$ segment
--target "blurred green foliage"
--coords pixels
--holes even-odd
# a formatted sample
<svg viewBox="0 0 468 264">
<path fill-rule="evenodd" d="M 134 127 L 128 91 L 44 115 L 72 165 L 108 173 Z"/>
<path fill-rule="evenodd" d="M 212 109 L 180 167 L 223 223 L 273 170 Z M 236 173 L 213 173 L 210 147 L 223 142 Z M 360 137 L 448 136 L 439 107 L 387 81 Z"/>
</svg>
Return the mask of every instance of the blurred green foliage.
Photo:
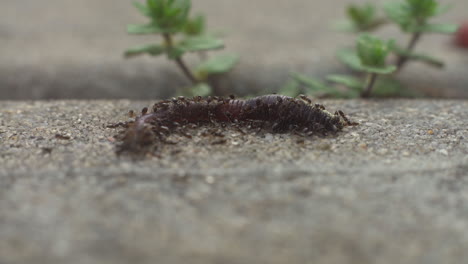
<svg viewBox="0 0 468 264">
<path fill-rule="evenodd" d="M 127 49 L 124 53 L 125 57 L 133 57 L 139 55 L 145 55 L 155 56 L 166 55 L 168 59 L 175 62 L 192 84 L 192 88 L 177 92 L 180 94 L 186 94 L 207 95 L 212 94 L 214 89 L 208 83 L 208 79 L 211 75 L 218 74 L 222 74 L 230 71 L 234 67 L 238 60 L 238 56 L 234 54 L 222 55 L 204 60 L 197 66 L 192 69 L 190 69 L 183 59 L 184 54 L 194 52 L 203 54 L 203 58 L 205 52 L 224 48 L 224 44 L 223 40 L 216 37 L 215 35 L 206 33 L 206 21 L 204 15 L 197 15 L 190 18 L 191 0 L 146 0 L 146 5 L 135 1 L 134 5 L 139 11 L 143 15 L 150 19 L 149 23 L 143 24 L 131 24 L 127 26 L 127 33 L 139 35 L 156 34 L 163 36 L 162 42 L 138 46 Z"/>
<path fill-rule="evenodd" d="M 340 61 L 358 74 L 368 74 L 367 81 L 361 81 L 361 78 L 351 75 L 328 75 L 325 82 L 296 73 L 292 75 L 292 80 L 285 85 L 280 92 L 287 93 L 293 97 L 302 92 L 313 96 L 350 97 L 367 96 L 373 91 L 374 96 L 412 96 L 416 94 L 406 90 L 403 85 L 390 77 L 384 78 L 385 82 L 377 80 L 377 75 L 386 75 L 398 73 L 409 61 L 421 62 L 434 67 L 441 68 L 445 65 L 441 60 L 430 55 L 413 51 L 423 34 L 432 33 L 438 33 L 451 34 L 457 32 L 457 26 L 452 24 L 430 23 L 431 19 L 447 11 L 449 6 L 440 4 L 437 0 L 397 0 L 384 3 L 383 8 L 386 18 L 380 17 L 375 3 L 351 4 L 346 9 L 347 20 L 338 24 L 340 30 L 357 33 L 366 33 L 358 35 L 356 47 L 352 48 L 339 48 L 336 55 Z M 365 32 L 373 31 L 386 23 L 392 23 L 398 26 L 404 34 L 410 34 L 410 40 L 406 47 L 399 46 L 394 40 L 384 41 Z M 389 64 L 387 58 L 391 55 L 395 58 L 395 62 Z"/>
</svg>

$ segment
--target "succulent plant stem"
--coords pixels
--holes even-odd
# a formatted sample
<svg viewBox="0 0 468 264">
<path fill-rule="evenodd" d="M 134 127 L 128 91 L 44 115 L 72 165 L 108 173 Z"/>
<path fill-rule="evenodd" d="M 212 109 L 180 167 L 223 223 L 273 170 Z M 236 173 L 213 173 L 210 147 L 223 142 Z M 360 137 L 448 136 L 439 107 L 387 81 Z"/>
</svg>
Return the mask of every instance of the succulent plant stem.
<svg viewBox="0 0 468 264">
<path fill-rule="evenodd" d="M 184 74 L 190 81 L 194 86 L 200 82 L 195 78 L 194 74 L 190 71 L 185 62 L 183 61 L 182 56 L 180 56 L 174 59 L 179 68 L 181 69 Z M 165 40 L 167 47 L 170 48 L 173 46 L 173 42 L 172 37 L 169 33 L 164 33 L 163 36 Z"/>
<path fill-rule="evenodd" d="M 407 52 L 411 52 L 414 48 L 417 43 L 421 37 L 421 33 L 420 32 L 417 32 L 413 33 L 406 49 Z M 396 65 L 397 69 L 396 72 L 400 71 L 408 61 L 408 57 L 406 56 L 400 55 L 397 60 Z"/>
<path fill-rule="evenodd" d="M 362 94 L 360 95 L 364 98 L 368 98 L 370 95 L 373 87 L 375 83 L 378 76 L 378 74 L 376 73 L 369 73 L 367 79 L 365 88 Z"/>
</svg>

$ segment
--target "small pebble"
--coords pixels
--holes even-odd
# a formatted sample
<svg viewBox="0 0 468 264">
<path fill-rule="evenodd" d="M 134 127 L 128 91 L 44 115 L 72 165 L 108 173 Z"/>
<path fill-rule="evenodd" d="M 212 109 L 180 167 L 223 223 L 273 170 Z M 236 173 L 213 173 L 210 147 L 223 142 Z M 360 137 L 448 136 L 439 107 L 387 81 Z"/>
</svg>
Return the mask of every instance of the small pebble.
<svg viewBox="0 0 468 264">
<path fill-rule="evenodd" d="M 388 153 L 388 149 L 384 148 L 382 148 L 378 150 L 377 153 L 381 155 L 384 155 Z"/>
<path fill-rule="evenodd" d="M 268 132 L 265 136 L 265 140 L 269 142 L 271 142 L 273 139 L 273 135 L 269 133 Z"/>
<path fill-rule="evenodd" d="M 213 176 L 209 175 L 205 177 L 205 182 L 209 184 L 213 184 L 215 182 L 215 178 Z"/>
<path fill-rule="evenodd" d="M 438 152 L 443 155 L 448 156 L 448 151 L 445 149 L 439 149 Z"/>
</svg>

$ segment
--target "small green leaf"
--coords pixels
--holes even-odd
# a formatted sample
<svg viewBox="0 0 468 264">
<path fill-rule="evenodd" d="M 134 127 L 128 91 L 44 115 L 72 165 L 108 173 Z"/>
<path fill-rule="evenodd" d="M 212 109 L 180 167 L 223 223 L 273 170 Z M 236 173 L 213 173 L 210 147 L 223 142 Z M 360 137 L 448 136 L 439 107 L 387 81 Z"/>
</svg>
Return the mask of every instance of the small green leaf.
<svg viewBox="0 0 468 264">
<path fill-rule="evenodd" d="M 342 63 L 346 65 L 352 69 L 357 71 L 361 71 L 362 69 L 360 60 L 355 50 L 353 49 L 348 48 L 344 48 L 337 51 L 337 57 Z"/>
<path fill-rule="evenodd" d="M 292 75 L 292 79 L 293 78 L 300 83 L 304 84 L 308 88 L 312 90 L 319 91 L 328 91 L 332 88 L 326 85 L 322 82 L 314 78 L 298 73 L 293 73 Z"/>
<path fill-rule="evenodd" d="M 173 3 L 173 7 L 180 9 L 185 13 L 189 11 L 190 11 L 191 7 L 191 0 L 172 0 L 174 1 L 168 0 L 171 1 Z"/>
<path fill-rule="evenodd" d="M 169 28 L 175 29 L 179 30 L 183 28 L 187 22 L 189 13 L 191 8 L 191 0 L 167 0 L 167 6 L 164 15 L 164 17 L 160 18 L 164 21 L 160 22 Z"/>
<path fill-rule="evenodd" d="M 347 16 L 347 20 L 339 21 L 334 24 L 334 28 L 337 30 L 347 32 L 359 32 L 372 31 L 376 29 L 382 25 L 388 23 L 386 19 L 378 17 L 375 5 L 371 3 L 360 4 L 350 4 L 346 11 Z"/>
<path fill-rule="evenodd" d="M 412 54 L 410 57 L 411 59 L 416 61 L 420 61 L 434 67 L 441 68 L 445 67 L 445 63 L 441 60 L 437 58 L 428 55 L 422 54 Z"/>
<path fill-rule="evenodd" d="M 411 60 L 418 61 L 425 63 L 431 66 L 439 68 L 443 68 L 444 67 L 444 63 L 443 61 L 439 59 L 426 54 L 425 54 L 410 52 L 400 47 L 394 45 L 393 50 L 396 54 L 397 54 L 401 56 L 406 57 Z"/>
<path fill-rule="evenodd" d="M 408 10 L 411 16 L 417 19 L 422 20 L 429 18 L 433 16 L 437 13 L 438 8 L 438 4 L 436 0 L 406 0 L 403 4 Z"/>
<path fill-rule="evenodd" d="M 355 77 L 347 75 L 343 75 L 333 74 L 334 75 L 329 75 L 327 76 L 327 80 L 331 82 L 341 84 L 353 89 L 358 89 L 358 90 L 362 89 L 363 85 L 364 85 L 362 81 L 359 79 Z"/>
<path fill-rule="evenodd" d="M 156 1 L 154 0 L 146 0 L 147 8 L 152 12 L 150 13 L 160 15 L 156 13 L 159 11 L 162 11 L 162 3 L 160 3 L 159 8 L 157 4 L 156 6 Z M 159 2 L 161 2 L 160 0 Z"/>
<path fill-rule="evenodd" d="M 179 43 L 179 46 L 189 52 L 199 51 L 212 50 L 221 49 L 224 47 L 224 43 L 222 40 L 214 38 L 213 36 L 208 35 L 204 35 L 202 36 L 190 37 L 186 38 Z"/>
<path fill-rule="evenodd" d="M 452 34 L 458 31 L 458 26 L 454 24 L 425 24 L 425 25 L 415 28 L 416 32 L 436 33 L 448 34 Z"/>
<path fill-rule="evenodd" d="M 411 22 L 411 17 L 410 15 L 407 7 L 403 2 L 399 1 L 391 1 L 393 2 L 388 2 L 383 5 L 384 10 L 388 18 L 398 24 L 402 27 L 402 29 Z"/>
<path fill-rule="evenodd" d="M 362 71 L 372 73 L 385 74 L 389 74 L 395 71 L 396 67 L 392 65 L 390 66 L 375 67 L 363 65 L 356 51 L 355 51 L 351 49 L 342 49 L 338 51 L 337 55 L 338 59 L 348 66 L 352 69 L 358 71 Z"/>
<path fill-rule="evenodd" d="M 131 24 L 127 26 L 127 32 L 130 34 L 152 34 L 163 33 L 163 31 L 161 28 L 154 24 L 139 25 L 137 24 Z"/>
<path fill-rule="evenodd" d="M 354 30 L 352 31 L 358 32 L 369 31 L 374 30 L 381 25 L 386 23 L 386 20 L 377 17 L 377 13 L 375 5 L 372 3 L 366 3 L 361 5 L 353 4 L 349 5 L 347 9 L 347 15 L 349 19 L 350 23 Z"/>
<path fill-rule="evenodd" d="M 206 83 L 200 83 L 194 86 L 193 86 L 191 90 L 192 96 L 207 96 L 212 94 L 212 87 Z"/>
<path fill-rule="evenodd" d="M 163 17 L 165 12 L 166 5 L 164 0 L 163 1 L 157 0 L 147 0 L 147 7 L 151 12 L 151 18 L 156 21 L 159 18 Z"/>
<path fill-rule="evenodd" d="M 139 10 L 141 14 L 150 18 L 152 17 L 151 10 L 146 6 L 145 5 L 138 2 L 133 2 L 133 5 Z"/>
<path fill-rule="evenodd" d="M 359 60 L 358 64 L 354 58 L 348 58 L 353 65 L 353 68 L 358 68 L 363 71 L 369 72 L 370 73 L 387 74 L 391 73 L 396 70 L 396 66 L 386 66 L 386 59 L 391 49 L 394 44 L 394 41 L 390 41 L 386 42 L 374 36 L 367 34 L 363 34 L 358 37 L 356 48 L 357 54 Z M 349 56 L 355 56 L 350 54 Z"/>
<path fill-rule="evenodd" d="M 176 45 L 174 46 L 173 46 L 166 51 L 167 53 L 168 59 L 173 60 L 174 60 L 180 57 L 185 53 L 185 49 L 182 47 Z"/>
<path fill-rule="evenodd" d="M 218 74 L 227 72 L 232 69 L 237 62 L 238 62 L 239 56 L 234 54 L 224 54 L 210 59 L 202 63 L 197 67 L 197 71 L 199 75 L 203 76 L 213 74 Z"/>
<path fill-rule="evenodd" d="M 131 57 L 144 54 L 148 54 L 154 56 L 156 56 L 165 53 L 165 47 L 161 45 L 155 44 L 152 44 L 148 45 L 140 46 L 129 48 L 131 49 L 126 50 L 124 56 L 127 57 Z"/>
<path fill-rule="evenodd" d="M 139 5 L 136 7 L 145 15 L 149 16 L 152 20 L 152 24 L 156 25 L 163 33 L 173 33 L 178 32 L 184 27 L 187 22 L 188 16 L 191 6 L 190 0 L 147 0 L 146 3 L 147 3 L 146 7 Z"/>
<path fill-rule="evenodd" d="M 353 21 L 356 26 L 361 27 L 365 27 L 369 24 L 375 19 L 376 15 L 376 10 L 374 5 L 370 3 L 366 3 L 361 5 L 354 4 L 350 4 L 347 9 L 347 14 L 349 18 Z"/>
<path fill-rule="evenodd" d="M 367 72 L 369 73 L 386 74 L 390 74 L 396 71 L 397 67 L 393 65 L 389 65 L 389 66 L 380 67 L 376 67 L 364 66 L 363 65 L 362 70 Z"/>
<path fill-rule="evenodd" d="M 361 92 L 362 89 L 364 85 L 362 81 L 359 79 L 355 77 L 347 75 L 338 75 L 334 74 L 336 75 L 331 75 L 327 76 L 327 80 L 334 83 L 341 84 L 345 86 L 350 89 L 344 90 L 345 91 L 335 89 L 335 91 L 331 94 L 335 97 L 342 98 L 356 98 L 360 96 Z"/>
<path fill-rule="evenodd" d="M 358 37 L 357 43 L 356 50 L 357 48 L 357 53 L 363 65 L 373 67 L 383 67 L 385 64 L 385 60 L 390 51 L 389 44 L 374 36 L 367 34 L 363 34 Z"/>
<path fill-rule="evenodd" d="M 184 29 L 184 33 L 191 36 L 194 36 L 203 34 L 205 31 L 206 26 L 205 17 L 202 15 L 198 15 L 191 19 L 188 19 Z"/>
<path fill-rule="evenodd" d="M 407 0 L 403 1 L 395 1 L 384 4 L 384 9 L 388 17 L 399 25 L 403 31 L 411 33 L 422 32 L 445 33 L 453 33 L 453 26 L 444 25 L 444 26 L 433 26 L 427 23 L 428 20 L 433 17 L 441 14 L 447 11 L 451 7 L 447 5 L 441 7 L 436 0 Z"/>
<path fill-rule="evenodd" d="M 424 23 L 427 19 L 436 15 L 439 11 L 439 7 L 438 3 L 434 0 L 406 0 L 402 1 L 396 1 L 388 2 L 384 4 L 384 9 L 390 19 L 394 20 L 397 23 L 404 29 L 419 24 Z"/>
<path fill-rule="evenodd" d="M 298 73 L 293 73 L 292 78 L 299 84 L 303 84 L 307 89 L 305 94 L 316 97 L 323 97 L 346 98 L 355 98 L 359 96 L 360 92 L 351 89 L 347 90 L 339 90 L 334 87 L 327 85 L 321 81 Z"/>
<path fill-rule="evenodd" d="M 306 87 L 306 94 L 308 95 L 320 97 L 328 96 L 337 97 L 343 97 L 342 92 L 333 87 L 327 85 L 321 81 L 316 79 L 316 78 L 309 77 L 302 74 L 297 73 L 293 73 L 292 76 L 295 80 Z"/>
<path fill-rule="evenodd" d="M 165 16 L 168 20 L 169 18 L 173 19 L 176 18 L 180 13 L 181 15 L 182 10 L 180 9 L 169 9 L 167 10 L 166 11 Z"/>
</svg>

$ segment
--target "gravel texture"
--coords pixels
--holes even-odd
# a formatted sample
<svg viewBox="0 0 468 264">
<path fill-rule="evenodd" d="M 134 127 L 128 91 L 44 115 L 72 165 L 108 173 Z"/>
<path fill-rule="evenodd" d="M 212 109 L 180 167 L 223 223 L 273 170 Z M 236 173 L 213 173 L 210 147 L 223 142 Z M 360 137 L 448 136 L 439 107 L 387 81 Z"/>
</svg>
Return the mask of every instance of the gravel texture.
<svg viewBox="0 0 468 264">
<path fill-rule="evenodd" d="M 115 135 L 119 130 L 106 128 L 107 124 L 127 120 L 128 109 L 140 109 L 152 102 L 123 101 L 70 101 L 0 102 L 0 263 L 242 263 L 413 263 L 465 263 L 468 256 L 468 146 L 467 139 L 468 101 L 406 100 L 371 101 L 321 101 L 329 110 L 342 109 L 353 120 L 362 123 L 356 127 L 349 127 L 335 136 L 305 138 L 290 134 L 248 133 L 244 135 L 228 127 L 223 130 L 225 143 L 217 144 L 220 138 L 204 135 L 209 126 L 191 130 L 192 139 L 174 135 L 177 145 L 165 145 L 158 152 L 158 156 L 134 157 L 115 155 Z"/>
<path fill-rule="evenodd" d="M 170 95 L 174 89 L 188 84 L 174 64 L 163 58 L 142 57 L 126 60 L 122 56 L 123 51 L 129 47 L 159 41 L 159 37 L 128 36 L 125 31 L 126 25 L 132 23 L 142 23 L 146 21 L 131 4 L 134 0 L 50 0 L 46 2 L 34 0 L 2 0 L 0 11 L 0 99 L 41 99 L 62 98 L 109 99 L 118 98 L 131 99 L 164 98 Z M 337 32 L 332 29 L 333 23 L 342 18 L 346 4 L 363 1 L 336 0 L 330 1 L 293 0 L 285 1 L 256 0 L 205 0 L 193 2 L 195 12 L 201 12 L 207 14 L 208 26 L 211 31 L 224 33 L 227 47 L 224 52 L 234 52 L 241 55 L 241 61 L 232 74 L 221 83 L 228 93 L 247 94 L 276 90 L 287 82 L 289 73 L 293 71 L 321 77 L 331 73 L 343 73 L 347 71 L 335 58 L 335 53 L 338 48 L 348 45 L 354 45 L 355 35 Z M 416 63 L 408 65 L 399 77 L 407 85 L 413 89 L 435 96 L 458 98 L 468 98 L 468 53 L 454 47 L 451 36 L 433 34 L 423 37 L 416 50 L 426 52 L 447 61 L 447 67 L 443 70 L 435 69 Z M 467 19 L 466 9 L 468 5 L 466 0 L 443 0 L 454 7 L 437 21 L 451 23 L 458 23 Z M 396 27 L 387 26 L 378 32 L 383 37 L 396 39 L 402 46 L 407 43 L 409 37 L 402 35 Z M 185 56 L 192 65 L 198 62 L 197 56 Z"/>
</svg>

